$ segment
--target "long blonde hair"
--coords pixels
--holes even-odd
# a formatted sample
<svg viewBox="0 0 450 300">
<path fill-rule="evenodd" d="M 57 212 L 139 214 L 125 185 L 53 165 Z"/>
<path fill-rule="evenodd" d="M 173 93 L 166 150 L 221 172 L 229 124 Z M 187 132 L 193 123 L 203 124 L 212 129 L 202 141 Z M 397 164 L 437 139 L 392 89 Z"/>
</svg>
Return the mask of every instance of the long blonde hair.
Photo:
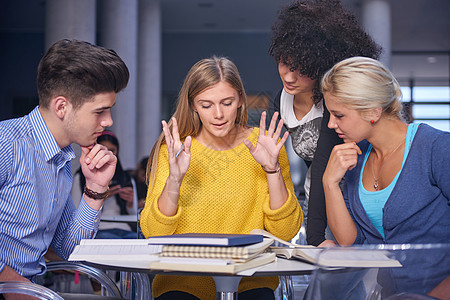
<svg viewBox="0 0 450 300">
<path fill-rule="evenodd" d="M 213 57 L 201 60 L 192 66 L 187 75 L 178 96 L 177 105 L 176 109 L 173 115 L 177 121 L 179 134 L 182 141 L 188 136 L 197 136 L 200 130 L 202 125 L 198 115 L 193 109 L 193 101 L 195 97 L 204 91 L 220 82 L 225 82 L 235 89 L 239 94 L 242 105 L 238 109 L 235 123 L 241 126 L 245 126 L 248 120 L 247 103 L 247 97 L 237 68 L 232 61 L 224 57 L 219 57 L 213 56 Z M 146 178 L 149 185 L 149 191 L 152 189 L 156 175 L 158 158 L 161 145 L 165 144 L 165 140 L 164 133 L 161 134 L 152 149 L 147 166 Z M 168 123 L 169 130 L 172 131 L 173 125 L 171 119 Z"/>
<path fill-rule="evenodd" d="M 389 118 L 394 118 L 403 119 L 402 114 L 401 92 L 399 84 L 391 72 L 380 62 L 374 59 L 363 57 L 353 57 L 344 60 L 336 64 L 323 76 L 321 84 L 322 93 L 328 92 L 337 98 L 340 103 L 351 109 L 358 110 L 363 114 L 375 108 L 381 107 L 384 115 Z"/>
</svg>

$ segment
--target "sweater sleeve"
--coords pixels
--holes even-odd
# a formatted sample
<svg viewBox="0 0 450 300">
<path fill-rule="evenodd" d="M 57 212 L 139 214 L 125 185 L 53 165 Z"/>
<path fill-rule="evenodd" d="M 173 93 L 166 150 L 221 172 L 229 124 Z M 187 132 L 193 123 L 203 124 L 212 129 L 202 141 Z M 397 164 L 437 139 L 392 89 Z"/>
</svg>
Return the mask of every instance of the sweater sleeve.
<svg viewBox="0 0 450 300">
<path fill-rule="evenodd" d="M 155 181 L 153 187 L 148 189 L 148 191 L 145 206 L 141 213 L 140 224 L 143 233 L 145 237 L 160 235 L 169 235 L 173 233 L 177 227 L 181 211 L 180 206 L 175 216 L 168 217 L 161 213 L 158 206 L 158 200 L 164 187 L 169 174 L 168 154 L 166 145 L 162 145 L 159 152 L 158 163 Z"/>
<path fill-rule="evenodd" d="M 342 139 L 338 137 L 334 130 L 328 129 L 328 124 L 330 116 L 328 110 L 324 106 L 324 113 L 321 126 L 320 134 L 317 147 L 311 167 L 311 181 L 309 198 L 308 203 L 307 228 L 306 232 L 308 245 L 309 244 L 317 246 L 325 240 L 325 230 L 327 226 L 327 221 L 325 203 L 325 198 L 323 189 L 322 178 L 328 162 L 328 159 L 332 150 L 335 145 L 342 143 Z"/>
<path fill-rule="evenodd" d="M 270 210 L 270 200 L 268 195 L 263 207 L 263 209 L 265 216 L 265 229 L 280 238 L 287 240 L 291 240 L 297 233 L 300 229 L 303 219 L 303 214 L 300 205 L 296 196 L 291 178 L 288 157 L 285 148 L 283 147 L 279 155 L 279 163 L 288 193 L 288 198 L 282 207 L 275 210 Z"/>
</svg>

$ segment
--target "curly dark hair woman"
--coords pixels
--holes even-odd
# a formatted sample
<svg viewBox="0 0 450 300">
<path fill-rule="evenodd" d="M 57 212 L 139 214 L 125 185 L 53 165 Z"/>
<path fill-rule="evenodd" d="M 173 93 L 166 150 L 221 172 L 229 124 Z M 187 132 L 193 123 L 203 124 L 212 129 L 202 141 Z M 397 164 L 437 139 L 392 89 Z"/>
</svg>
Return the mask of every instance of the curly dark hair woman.
<svg viewBox="0 0 450 300">
<path fill-rule="evenodd" d="M 315 104 L 323 99 L 318 87 L 322 75 L 336 63 L 346 58 L 357 56 L 363 56 L 377 59 L 381 52 L 381 48 L 364 31 L 359 25 L 354 16 L 343 8 L 339 0 L 317 0 L 313 1 L 297 1 L 282 9 L 272 27 L 271 45 L 269 53 L 277 62 L 281 62 L 287 65 L 293 70 L 299 70 L 300 74 L 304 75 L 312 79 L 317 79 L 314 95 Z"/>
<path fill-rule="evenodd" d="M 320 81 L 323 75 L 327 71 L 336 63 L 346 58 L 357 56 L 363 56 L 377 59 L 381 52 L 381 47 L 375 43 L 369 35 L 362 29 L 353 15 L 343 8 L 339 0 L 300 0 L 282 8 L 273 24 L 271 42 L 269 53 L 277 62 L 283 88 L 271 103 L 272 113 L 278 110 L 290 134 L 294 150 L 305 162 L 309 168 L 305 182 L 305 195 L 308 206 L 304 211 L 308 211 L 307 222 L 307 243 L 313 245 L 329 246 L 334 244 L 332 234 L 328 234 L 330 241 L 325 235 L 327 224 L 322 178 L 331 151 L 334 146 L 342 142 L 335 132 L 327 127 L 329 113 L 324 104 L 323 96 L 320 91 Z"/>
</svg>

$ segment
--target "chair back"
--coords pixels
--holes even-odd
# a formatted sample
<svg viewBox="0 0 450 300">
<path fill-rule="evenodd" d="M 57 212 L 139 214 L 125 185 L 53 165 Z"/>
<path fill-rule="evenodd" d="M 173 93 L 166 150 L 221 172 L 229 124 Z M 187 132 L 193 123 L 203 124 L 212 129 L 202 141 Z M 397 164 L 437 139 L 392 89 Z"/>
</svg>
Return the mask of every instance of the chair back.
<svg viewBox="0 0 450 300">
<path fill-rule="evenodd" d="M 66 270 L 77 271 L 83 274 L 85 274 L 90 278 L 92 278 L 101 284 L 102 288 L 106 291 L 106 295 L 118 298 L 122 298 L 122 295 L 119 289 L 113 280 L 103 271 L 99 269 L 84 264 L 79 262 L 55 261 L 47 263 L 47 272 L 56 271 L 61 271 Z"/>
</svg>

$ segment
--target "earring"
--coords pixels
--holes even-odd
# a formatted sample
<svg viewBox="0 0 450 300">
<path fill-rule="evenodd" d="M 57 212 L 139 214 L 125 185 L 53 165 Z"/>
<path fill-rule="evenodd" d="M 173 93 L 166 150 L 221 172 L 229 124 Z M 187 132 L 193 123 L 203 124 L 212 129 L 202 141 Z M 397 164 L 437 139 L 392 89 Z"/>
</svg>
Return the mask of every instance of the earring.
<svg viewBox="0 0 450 300">
<path fill-rule="evenodd" d="M 373 120 L 371 120 L 370 123 L 373 124 L 376 122 Z"/>
</svg>

